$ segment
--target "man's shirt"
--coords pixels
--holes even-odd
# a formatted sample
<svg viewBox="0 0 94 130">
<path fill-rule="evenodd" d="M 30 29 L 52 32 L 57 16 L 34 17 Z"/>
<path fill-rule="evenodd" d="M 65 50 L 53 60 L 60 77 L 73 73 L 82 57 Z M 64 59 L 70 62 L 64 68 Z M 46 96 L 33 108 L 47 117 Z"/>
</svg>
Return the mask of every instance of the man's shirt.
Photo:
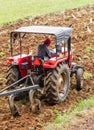
<svg viewBox="0 0 94 130">
<path fill-rule="evenodd" d="M 51 53 L 46 45 L 47 44 L 40 44 L 38 47 L 37 56 L 42 57 L 40 58 L 44 58 L 46 56 L 50 58 L 51 57 Z"/>
</svg>

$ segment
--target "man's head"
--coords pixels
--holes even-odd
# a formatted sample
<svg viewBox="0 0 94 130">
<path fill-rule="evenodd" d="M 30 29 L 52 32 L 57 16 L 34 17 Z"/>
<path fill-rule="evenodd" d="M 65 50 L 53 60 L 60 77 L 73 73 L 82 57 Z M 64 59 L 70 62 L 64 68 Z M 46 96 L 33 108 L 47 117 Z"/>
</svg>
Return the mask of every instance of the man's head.
<svg viewBox="0 0 94 130">
<path fill-rule="evenodd" d="M 48 37 L 44 42 L 44 45 L 45 43 L 48 47 L 50 45 L 51 41 Z"/>
</svg>

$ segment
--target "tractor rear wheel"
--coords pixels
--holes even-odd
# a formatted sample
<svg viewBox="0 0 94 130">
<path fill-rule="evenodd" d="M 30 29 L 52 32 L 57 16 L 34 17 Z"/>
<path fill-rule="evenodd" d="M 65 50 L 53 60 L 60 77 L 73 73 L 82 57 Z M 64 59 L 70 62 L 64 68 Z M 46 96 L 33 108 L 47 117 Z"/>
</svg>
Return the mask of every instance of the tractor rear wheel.
<svg viewBox="0 0 94 130">
<path fill-rule="evenodd" d="M 83 86 L 83 78 L 84 80 L 83 75 L 84 72 L 82 68 L 78 68 L 76 74 L 76 84 L 77 84 L 76 88 L 79 92 L 82 88 Z"/>
<path fill-rule="evenodd" d="M 6 78 L 7 82 L 6 83 L 7 85 L 11 85 L 12 84 L 18 80 L 19 80 L 20 76 L 18 68 L 16 66 L 12 66 L 8 69 L 7 73 L 7 77 Z"/>
<path fill-rule="evenodd" d="M 70 74 L 69 67 L 65 64 L 59 64 L 56 69 L 55 69 L 51 72 L 48 73 L 45 79 L 45 85 L 46 89 L 45 94 L 46 92 L 46 98 L 48 99 L 46 99 L 49 104 L 53 105 L 59 102 L 61 102 L 67 97 L 70 85 Z"/>
</svg>

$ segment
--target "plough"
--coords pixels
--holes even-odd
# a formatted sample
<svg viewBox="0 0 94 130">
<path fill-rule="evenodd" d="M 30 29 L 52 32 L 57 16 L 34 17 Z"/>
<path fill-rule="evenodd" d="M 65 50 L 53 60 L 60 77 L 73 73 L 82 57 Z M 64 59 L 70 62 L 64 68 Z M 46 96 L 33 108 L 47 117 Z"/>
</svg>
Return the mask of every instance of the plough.
<svg viewBox="0 0 94 130">
<path fill-rule="evenodd" d="M 29 100 L 31 104 L 30 107 L 33 113 L 35 113 L 40 109 L 41 105 L 41 103 L 39 99 L 36 98 L 38 97 L 34 97 L 41 92 L 40 89 L 39 85 L 35 85 L 31 76 L 31 74 L 29 74 L 27 75 L 14 83 L 8 86 L 0 91 L 0 96 L 9 96 L 9 106 L 11 113 L 14 117 L 19 116 L 18 108 L 16 104 L 14 102 L 16 98 L 19 100 L 21 100 L 17 98 L 21 98 L 22 94 L 24 96 L 26 96 L 26 93 L 28 93 Z M 31 82 L 32 85 L 30 86 L 28 86 L 28 79 L 30 83 Z M 21 84 L 22 80 L 23 81 L 25 80 L 24 84 Z M 18 85 L 19 84 L 21 85 Z"/>
</svg>

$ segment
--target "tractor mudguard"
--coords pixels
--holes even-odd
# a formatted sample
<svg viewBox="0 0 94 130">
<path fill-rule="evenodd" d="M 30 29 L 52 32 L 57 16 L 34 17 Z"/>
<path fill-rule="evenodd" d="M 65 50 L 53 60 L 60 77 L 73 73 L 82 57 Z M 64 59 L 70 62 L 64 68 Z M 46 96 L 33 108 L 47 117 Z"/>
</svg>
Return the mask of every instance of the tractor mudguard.
<svg viewBox="0 0 94 130">
<path fill-rule="evenodd" d="M 63 62 L 67 61 L 68 57 L 61 58 L 57 59 L 58 58 L 54 57 L 52 58 L 46 62 L 44 62 L 43 67 L 44 68 L 56 68 L 59 63 L 65 63 Z"/>
</svg>

